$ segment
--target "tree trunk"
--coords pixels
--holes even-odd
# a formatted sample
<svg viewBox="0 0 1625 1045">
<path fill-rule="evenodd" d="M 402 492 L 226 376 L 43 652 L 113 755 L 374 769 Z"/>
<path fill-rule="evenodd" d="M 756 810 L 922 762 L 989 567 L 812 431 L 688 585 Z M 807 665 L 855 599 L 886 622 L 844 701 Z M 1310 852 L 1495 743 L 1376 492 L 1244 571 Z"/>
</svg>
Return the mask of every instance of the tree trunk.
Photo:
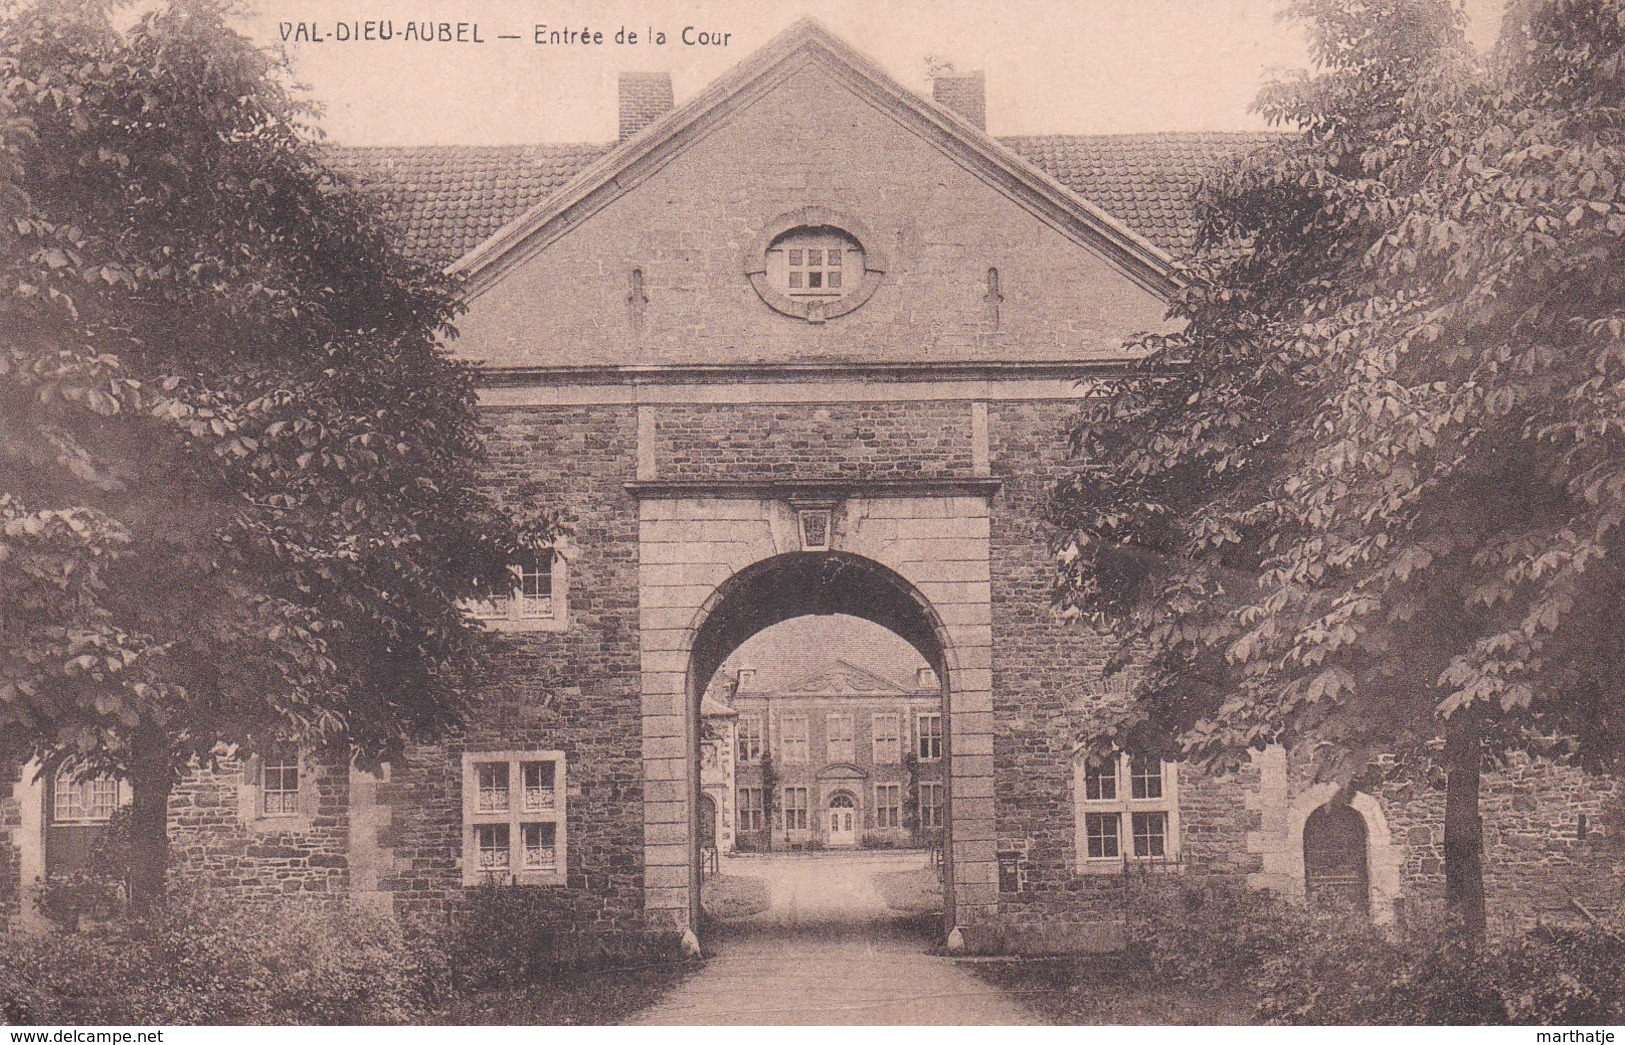
<svg viewBox="0 0 1625 1045">
<path fill-rule="evenodd" d="M 139 915 L 149 914 L 159 906 L 166 892 L 169 850 L 168 804 L 176 778 L 167 736 L 162 730 L 143 728 L 131 737 L 130 779 L 132 790 L 128 881 L 131 911 Z"/>
<path fill-rule="evenodd" d="M 1445 898 L 1447 910 L 1459 920 L 1469 942 L 1475 945 L 1482 944 L 1486 933 L 1486 912 L 1483 875 L 1483 832 L 1479 806 L 1481 751 L 1480 731 L 1477 712 L 1465 709 L 1450 717 L 1446 724 L 1445 760 L 1447 777 L 1444 829 Z"/>
</svg>

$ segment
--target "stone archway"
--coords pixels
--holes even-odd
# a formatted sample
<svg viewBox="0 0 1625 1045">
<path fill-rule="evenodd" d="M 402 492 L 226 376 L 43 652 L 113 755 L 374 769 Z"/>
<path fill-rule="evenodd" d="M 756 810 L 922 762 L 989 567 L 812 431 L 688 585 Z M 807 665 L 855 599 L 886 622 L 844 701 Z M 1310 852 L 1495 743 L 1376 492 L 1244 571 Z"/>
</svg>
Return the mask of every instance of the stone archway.
<svg viewBox="0 0 1625 1045">
<path fill-rule="evenodd" d="M 997 910 L 992 751 L 991 594 L 988 566 L 990 484 L 955 482 L 781 488 L 772 484 L 648 484 L 633 487 L 640 500 L 640 632 L 643 667 L 645 910 L 651 925 L 686 930 L 697 924 L 699 889 L 697 846 L 699 700 L 724 659 L 748 638 L 776 623 L 811 614 L 843 613 L 875 622 L 913 644 L 937 674 L 943 705 L 948 928 L 994 920 Z M 806 527 L 807 512 L 825 513 L 814 530 Z"/>
<path fill-rule="evenodd" d="M 1345 804 L 1350 815 L 1357 815 L 1364 826 L 1365 860 L 1365 881 L 1371 920 L 1379 925 L 1393 922 L 1400 888 L 1402 853 L 1393 843 L 1386 818 L 1378 801 L 1366 792 L 1354 792 Z M 1329 804 L 1337 804 L 1338 785 L 1323 782 L 1295 795 L 1288 812 L 1285 854 L 1289 862 L 1288 885 L 1291 896 L 1302 903 L 1308 899 L 1308 869 L 1306 865 L 1305 835 L 1311 818 Z"/>
</svg>

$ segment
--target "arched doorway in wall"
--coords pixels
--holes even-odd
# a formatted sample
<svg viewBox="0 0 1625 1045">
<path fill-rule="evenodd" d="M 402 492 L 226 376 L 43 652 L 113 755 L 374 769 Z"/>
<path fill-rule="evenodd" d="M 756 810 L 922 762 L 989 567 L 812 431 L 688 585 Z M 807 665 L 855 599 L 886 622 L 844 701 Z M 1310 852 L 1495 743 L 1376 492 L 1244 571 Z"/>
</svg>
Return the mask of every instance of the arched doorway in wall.
<svg viewBox="0 0 1625 1045">
<path fill-rule="evenodd" d="M 1371 908 L 1370 897 L 1369 854 L 1367 830 L 1363 817 L 1350 804 L 1333 801 L 1320 806 L 1309 815 L 1303 826 L 1303 849 L 1305 898 L 1311 906 L 1352 908 L 1369 916 Z"/>
<path fill-rule="evenodd" d="M 735 887 L 724 879 L 793 860 L 795 876 L 856 874 L 855 850 L 884 850 L 873 859 L 936 875 L 949 849 L 949 651 L 933 609 L 903 578 L 876 562 L 841 552 L 790 552 L 758 562 L 727 579 L 706 602 L 690 648 L 689 695 L 696 736 L 726 736 L 723 772 L 731 774 L 733 846 L 741 858 L 721 860 L 722 882 L 699 874 L 695 894 L 714 898 Z M 700 763 L 696 789 L 717 794 L 718 780 Z"/>
</svg>

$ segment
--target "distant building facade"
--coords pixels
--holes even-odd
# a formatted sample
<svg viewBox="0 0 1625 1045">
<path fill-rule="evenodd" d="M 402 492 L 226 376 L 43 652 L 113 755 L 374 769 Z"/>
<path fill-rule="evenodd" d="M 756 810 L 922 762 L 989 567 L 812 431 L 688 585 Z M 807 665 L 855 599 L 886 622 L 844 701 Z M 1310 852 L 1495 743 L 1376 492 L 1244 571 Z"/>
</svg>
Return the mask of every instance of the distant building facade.
<svg viewBox="0 0 1625 1045">
<path fill-rule="evenodd" d="M 755 669 L 741 669 L 729 702 L 737 763 L 734 799 L 735 846 L 748 851 L 940 845 L 945 816 L 943 719 L 941 693 L 934 673 L 922 668 L 910 688 L 842 660 L 833 660 L 823 669 L 771 690 L 754 687 Z"/>
</svg>

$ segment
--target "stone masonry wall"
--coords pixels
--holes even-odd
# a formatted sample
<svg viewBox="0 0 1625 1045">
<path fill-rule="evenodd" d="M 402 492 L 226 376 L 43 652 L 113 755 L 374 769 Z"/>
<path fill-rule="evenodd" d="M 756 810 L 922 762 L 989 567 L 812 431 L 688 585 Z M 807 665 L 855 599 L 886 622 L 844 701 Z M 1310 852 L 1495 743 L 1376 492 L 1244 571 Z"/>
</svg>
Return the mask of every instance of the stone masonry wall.
<svg viewBox="0 0 1625 1045">
<path fill-rule="evenodd" d="M 667 406 L 658 409 L 656 424 L 656 468 L 660 479 L 705 479 L 725 476 L 731 479 L 821 478 L 900 479 L 962 477 L 972 474 L 972 416 L 967 402 L 881 403 L 845 404 L 772 404 L 735 406 L 720 412 L 714 407 Z"/>
<path fill-rule="evenodd" d="M 375 884 L 402 913 L 447 913 L 468 897 L 462 878 L 462 753 L 485 750 L 561 750 L 566 754 L 566 884 L 536 887 L 544 909 L 556 913 L 558 930 L 606 934 L 641 929 L 643 889 L 637 572 L 637 507 L 623 487 L 636 471 L 636 414 L 630 407 L 491 409 L 486 412 L 493 468 L 489 483 L 510 502 L 561 510 L 569 547 L 568 629 L 561 633 L 531 632 L 501 635 L 502 657 L 496 680 L 480 694 L 464 736 L 446 744 L 414 747 L 372 791 L 390 814 L 374 840 L 383 863 Z"/>
<path fill-rule="evenodd" d="M 348 774 L 343 766 L 311 764 L 301 778 L 301 788 L 313 788 L 313 795 L 302 797 L 304 815 L 287 819 L 244 816 L 241 805 L 245 768 L 230 761 L 215 769 L 196 770 L 182 779 L 172 792 L 169 809 L 172 859 L 177 877 L 234 889 L 243 898 L 267 900 L 293 893 L 342 893 L 347 888 L 347 820 Z"/>
<path fill-rule="evenodd" d="M 1621 818 L 1623 792 L 1619 781 L 1519 754 L 1502 767 L 1484 772 L 1479 801 L 1484 822 L 1486 899 L 1492 924 L 1501 929 L 1525 926 L 1540 918 L 1565 920 L 1579 917 L 1570 899 L 1592 909 L 1625 908 L 1625 824 Z M 1403 845 L 1402 879 L 1408 903 L 1432 905 L 1442 902 L 1444 884 L 1443 821 L 1445 792 L 1441 780 L 1392 783 L 1380 796 L 1393 838 Z M 1579 837 L 1579 817 L 1587 820 L 1587 838 Z"/>
</svg>

